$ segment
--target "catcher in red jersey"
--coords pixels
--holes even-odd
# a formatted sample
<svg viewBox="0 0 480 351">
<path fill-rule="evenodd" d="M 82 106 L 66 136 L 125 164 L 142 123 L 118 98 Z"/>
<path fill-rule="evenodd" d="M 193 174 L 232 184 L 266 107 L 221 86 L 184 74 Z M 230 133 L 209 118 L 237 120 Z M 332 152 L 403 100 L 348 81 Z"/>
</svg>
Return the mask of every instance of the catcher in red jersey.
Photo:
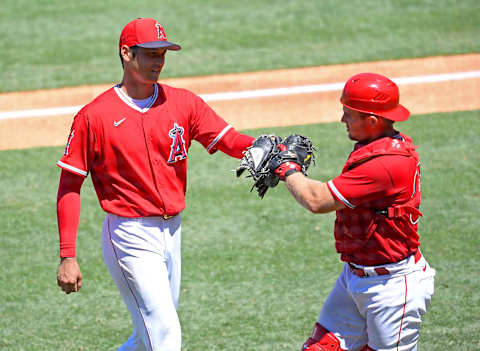
<svg viewBox="0 0 480 351">
<path fill-rule="evenodd" d="M 426 312 L 433 294 L 435 269 L 431 268 L 419 250 L 418 223 L 422 215 L 419 209 L 421 200 L 420 177 L 420 160 L 411 138 L 395 129 L 393 123 L 408 120 L 410 112 L 399 103 L 399 90 L 396 84 L 385 76 L 371 73 L 363 73 L 351 77 L 345 84 L 341 98 L 343 113 L 341 120 L 345 124 L 349 138 L 357 142 L 340 175 L 325 183 L 307 178 L 302 171 L 301 157 L 288 158 L 289 167 L 283 167 L 278 160 L 272 163 L 270 168 L 286 185 L 289 191 L 302 206 L 314 213 L 324 213 L 336 211 L 334 233 L 336 249 L 345 263 L 334 287 L 323 306 L 311 336 L 301 348 L 305 351 L 373 350 L 417 350 L 421 318 Z"/>
<path fill-rule="evenodd" d="M 102 248 L 105 263 L 132 317 L 133 333 L 118 350 L 181 351 L 181 330 L 176 310 L 179 297 L 181 265 L 181 213 L 185 206 L 186 178 L 188 153 L 192 140 L 200 142 L 210 154 L 219 150 L 233 157 L 241 158 L 254 139 L 238 132 L 214 112 L 201 98 L 189 91 L 157 83 L 168 50 L 181 50 L 179 45 L 168 41 L 162 25 L 153 18 L 139 18 L 128 23 L 122 30 L 119 42 L 119 52 L 124 72 L 122 82 L 106 91 L 88 104 L 75 116 L 64 153 L 57 165 L 62 168 L 57 199 L 57 212 L 60 242 L 60 262 L 57 275 L 58 284 L 65 293 L 78 292 L 82 284 L 82 276 L 76 258 L 76 240 L 80 211 L 80 189 L 85 178 L 90 174 L 102 209 L 106 212 L 102 235 Z"/>
</svg>

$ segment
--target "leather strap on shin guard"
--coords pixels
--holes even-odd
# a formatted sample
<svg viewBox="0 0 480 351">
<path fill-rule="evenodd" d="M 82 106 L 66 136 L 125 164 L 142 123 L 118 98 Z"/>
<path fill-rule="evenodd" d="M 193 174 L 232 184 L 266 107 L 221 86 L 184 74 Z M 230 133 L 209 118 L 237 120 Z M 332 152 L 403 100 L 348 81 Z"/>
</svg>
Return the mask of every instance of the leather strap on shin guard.
<svg viewBox="0 0 480 351">
<path fill-rule="evenodd" d="M 330 332 L 318 323 L 316 323 L 314 327 L 312 335 L 304 344 L 301 351 L 346 351 L 340 347 L 340 342 L 334 334 Z"/>
</svg>

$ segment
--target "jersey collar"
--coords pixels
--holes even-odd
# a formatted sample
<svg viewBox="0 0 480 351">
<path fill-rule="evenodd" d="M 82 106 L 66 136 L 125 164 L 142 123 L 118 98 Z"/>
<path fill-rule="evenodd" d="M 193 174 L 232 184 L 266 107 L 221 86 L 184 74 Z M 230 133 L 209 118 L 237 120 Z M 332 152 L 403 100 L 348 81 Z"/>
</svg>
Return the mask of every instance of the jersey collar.
<svg viewBox="0 0 480 351">
<path fill-rule="evenodd" d="M 126 104 L 133 109 L 143 113 L 147 112 L 149 109 L 155 102 L 157 100 L 159 88 L 158 90 L 158 84 L 154 84 L 154 91 L 151 97 L 149 98 L 151 99 L 149 103 L 143 108 L 141 108 L 134 103 L 132 98 L 122 91 L 119 84 L 118 83 L 115 87 L 114 85 L 114 90 L 120 99 Z"/>
</svg>

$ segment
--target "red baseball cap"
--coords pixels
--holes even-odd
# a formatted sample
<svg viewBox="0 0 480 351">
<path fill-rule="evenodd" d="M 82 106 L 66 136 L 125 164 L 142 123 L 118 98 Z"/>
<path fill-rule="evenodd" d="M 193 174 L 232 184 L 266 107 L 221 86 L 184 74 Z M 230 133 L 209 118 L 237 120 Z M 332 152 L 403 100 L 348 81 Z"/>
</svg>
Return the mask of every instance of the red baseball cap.
<svg viewBox="0 0 480 351">
<path fill-rule="evenodd" d="M 119 41 L 119 48 L 126 44 L 128 47 L 137 46 L 144 48 L 165 48 L 171 50 L 180 50 L 182 46 L 168 41 L 164 30 L 161 24 L 153 18 L 138 18 L 128 23 L 123 29 Z"/>
</svg>

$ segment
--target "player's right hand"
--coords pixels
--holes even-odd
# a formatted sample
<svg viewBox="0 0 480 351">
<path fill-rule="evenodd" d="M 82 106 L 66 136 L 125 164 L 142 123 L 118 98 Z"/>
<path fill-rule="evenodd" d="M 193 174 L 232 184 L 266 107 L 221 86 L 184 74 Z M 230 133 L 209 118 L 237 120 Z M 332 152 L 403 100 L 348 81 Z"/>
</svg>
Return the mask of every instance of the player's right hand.
<svg viewBox="0 0 480 351">
<path fill-rule="evenodd" d="M 72 292 L 78 292 L 82 285 L 82 275 L 78 264 L 76 258 L 72 257 L 73 258 L 62 258 L 58 268 L 57 275 L 57 283 L 66 294 L 70 294 Z"/>
</svg>

